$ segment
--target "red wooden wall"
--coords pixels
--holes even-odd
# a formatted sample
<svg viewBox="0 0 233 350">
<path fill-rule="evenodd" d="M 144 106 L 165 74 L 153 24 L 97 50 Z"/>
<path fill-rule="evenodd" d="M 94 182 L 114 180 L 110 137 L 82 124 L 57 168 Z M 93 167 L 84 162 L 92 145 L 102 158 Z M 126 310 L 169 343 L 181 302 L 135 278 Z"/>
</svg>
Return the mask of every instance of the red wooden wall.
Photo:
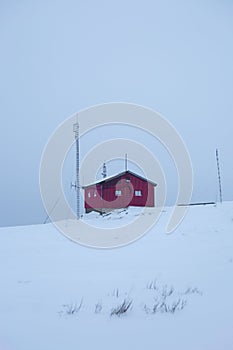
<svg viewBox="0 0 233 350">
<path fill-rule="evenodd" d="M 155 185 L 147 180 L 127 172 L 123 174 L 108 180 L 103 181 L 99 183 L 89 186 L 84 189 L 85 193 L 85 208 L 87 213 L 93 210 L 100 211 L 103 209 L 109 209 L 124 208 L 130 206 L 150 207 L 154 207 L 155 204 L 154 199 L 154 189 Z M 136 196 L 134 191 L 141 191 L 141 196 Z M 116 195 L 115 191 L 121 191 L 121 196 Z"/>
</svg>

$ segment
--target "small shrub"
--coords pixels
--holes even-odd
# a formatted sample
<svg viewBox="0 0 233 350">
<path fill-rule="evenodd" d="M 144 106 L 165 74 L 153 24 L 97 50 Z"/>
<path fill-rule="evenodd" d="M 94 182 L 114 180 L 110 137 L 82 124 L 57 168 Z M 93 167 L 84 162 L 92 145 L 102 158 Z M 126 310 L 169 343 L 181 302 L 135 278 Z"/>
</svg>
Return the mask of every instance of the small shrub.
<svg viewBox="0 0 233 350">
<path fill-rule="evenodd" d="M 131 300 L 127 300 L 125 299 L 122 303 L 117 306 L 113 308 L 110 314 L 112 316 L 117 315 L 115 316 L 120 316 L 127 313 L 128 311 L 132 306 L 133 301 Z"/>
<path fill-rule="evenodd" d="M 185 306 L 187 302 L 185 301 L 187 300 L 183 300 L 179 299 L 173 303 L 169 308 L 168 306 L 168 312 L 173 313 L 173 315 L 176 311 L 183 310 L 183 309 Z"/>
<path fill-rule="evenodd" d="M 183 293 L 184 295 L 193 294 L 197 294 L 202 295 L 202 293 L 197 287 L 191 288 L 193 287 L 188 287 L 184 293 Z"/>
<path fill-rule="evenodd" d="M 119 296 L 119 289 L 117 288 L 113 290 L 112 295 L 113 296 L 114 296 L 118 298 Z"/>
<path fill-rule="evenodd" d="M 151 311 L 149 307 L 145 304 L 144 306 L 144 310 L 147 314 L 151 313 Z"/>
<path fill-rule="evenodd" d="M 175 312 L 183 310 L 187 302 L 188 301 L 184 300 L 179 299 L 170 304 L 165 300 L 161 301 L 155 301 L 155 302 L 150 309 L 145 303 L 144 307 L 144 311 L 148 314 L 165 313 L 170 313 L 174 314 Z"/>
<path fill-rule="evenodd" d="M 103 308 L 102 303 L 98 302 L 95 306 L 95 313 L 97 314 L 101 313 L 102 309 Z"/>
<path fill-rule="evenodd" d="M 171 296 L 174 291 L 174 287 L 172 285 L 169 289 L 167 285 L 166 284 L 163 288 L 162 292 L 161 294 L 164 299 L 165 299 L 170 296 Z"/>
<path fill-rule="evenodd" d="M 72 315 L 77 314 L 80 310 L 83 304 L 83 298 L 82 298 L 79 304 L 75 303 L 66 304 L 62 306 L 65 308 L 65 313 L 68 315 Z"/>
<path fill-rule="evenodd" d="M 160 302 L 155 302 L 155 303 L 152 308 L 152 313 L 154 314 L 158 312 L 160 306 Z"/>
<path fill-rule="evenodd" d="M 153 290 L 157 290 L 157 283 L 156 279 L 150 282 L 148 282 L 146 287 L 148 288 L 146 289 Z"/>
</svg>

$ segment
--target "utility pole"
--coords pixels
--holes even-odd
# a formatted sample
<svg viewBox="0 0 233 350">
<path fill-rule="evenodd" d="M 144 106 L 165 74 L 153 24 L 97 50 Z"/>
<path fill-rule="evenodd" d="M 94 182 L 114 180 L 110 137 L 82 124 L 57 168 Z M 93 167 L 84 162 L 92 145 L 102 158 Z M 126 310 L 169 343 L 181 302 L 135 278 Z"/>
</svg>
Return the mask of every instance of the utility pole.
<svg viewBox="0 0 233 350">
<path fill-rule="evenodd" d="M 218 177 L 219 189 L 219 193 L 220 203 L 222 203 L 222 191 L 221 180 L 220 167 L 219 162 L 219 158 L 218 149 L 216 149 L 216 159 L 217 165 Z"/>
<path fill-rule="evenodd" d="M 80 218 L 80 157 L 79 138 L 79 128 L 78 117 L 77 120 L 75 124 L 73 126 L 73 131 L 75 134 L 76 152 L 76 180 L 74 185 L 71 186 L 76 188 L 76 212 L 77 220 L 81 219 Z"/>
</svg>

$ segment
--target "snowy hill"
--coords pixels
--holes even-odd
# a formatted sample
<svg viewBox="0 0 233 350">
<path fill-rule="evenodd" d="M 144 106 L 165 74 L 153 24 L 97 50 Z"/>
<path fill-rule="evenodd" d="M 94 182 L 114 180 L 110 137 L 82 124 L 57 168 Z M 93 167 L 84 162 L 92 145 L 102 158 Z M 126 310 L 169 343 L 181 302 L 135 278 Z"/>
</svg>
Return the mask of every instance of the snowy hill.
<svg viewBox="0 0 233 350">
<path fill-rule="evenodd" d="M 233 202 L 226 202 L 221 205 L 191 207 L 183 222 L 173 234 L 167 236 L 164 232 L 171 208 L 165 209 L 157 225 L 146 235 L 134 243 L 122 248 L 107 250 L 85 248 L 66 239 L 51 224 L 0 229 L 0 262 L 1 284 L 0 313 L 0 350 L 95 349 L 153 349 L 206 350 L 233 349 Z M 131 208 L 127 211 L 118 211 L 103 217 L 93 213 L 86 216 L 85 220 L 93 225 L 108 225 L 133 219 L 134 215 L 140 215 L 140 211 Z"/>
</svg>

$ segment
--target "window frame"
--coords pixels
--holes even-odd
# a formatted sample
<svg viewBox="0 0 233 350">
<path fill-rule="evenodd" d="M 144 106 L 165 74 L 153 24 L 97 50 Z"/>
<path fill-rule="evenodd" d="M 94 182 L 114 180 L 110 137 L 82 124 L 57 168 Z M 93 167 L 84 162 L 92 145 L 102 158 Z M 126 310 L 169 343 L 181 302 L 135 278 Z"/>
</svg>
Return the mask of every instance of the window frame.
<svg viewBox="0 0 233 350">
<path fill-rule="evenodd" d="M 135 190 L 134 194 L 136 198 L 137 197 L 142 197 L 142 191 L 140 190 Z"/>
<path fill-rule="evenodd" d="M 121 197 L 122 195 L 122 190 L 115 190 L 115 196 L 117 197 Z"/>
</svg>

